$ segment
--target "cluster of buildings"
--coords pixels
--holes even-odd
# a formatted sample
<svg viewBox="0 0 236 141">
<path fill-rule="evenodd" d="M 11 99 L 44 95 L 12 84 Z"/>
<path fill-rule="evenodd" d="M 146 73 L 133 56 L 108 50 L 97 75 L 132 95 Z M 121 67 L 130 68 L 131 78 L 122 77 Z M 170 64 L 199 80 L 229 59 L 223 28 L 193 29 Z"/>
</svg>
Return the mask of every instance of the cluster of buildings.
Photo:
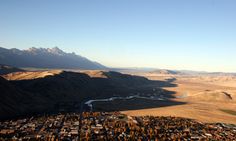
<svg viewBox="0 0 236 141">
<path fill-rule="evenodd" d="M 95 140 L 120 140 L 124 141 L 137 140 L 143 141 L 176 140 L 236 140 L 236 125 L 233 125 L 218 123 L 211 124 L 198 122 L 194 120 L 174 117 L 156 117 L 150 116 L 132 117 L 122 114 L 119 112 L 85 112 L 81 115 L 78 113 L 72 113 L 35 117 L 17 120 L 13 120 L 0 122 L 0 140 L 46 140 L 50 141 L 67 140 L 75 141 L 80 140 L 84 141 Z"/>
<path fill-rule="evenodd" d="M 69 114 L 48 115 L 37 117 L 28 118 L 24 119 L 16 120 L 5 121 L 0 123 L 0 140 L 31 140 L 46 140 L 50 141 L 63 140 L 69 139 L 70 140 L 78 140 L 79 122 L 79 114 L 71 113 L 67 113 Z"/>
</svg>

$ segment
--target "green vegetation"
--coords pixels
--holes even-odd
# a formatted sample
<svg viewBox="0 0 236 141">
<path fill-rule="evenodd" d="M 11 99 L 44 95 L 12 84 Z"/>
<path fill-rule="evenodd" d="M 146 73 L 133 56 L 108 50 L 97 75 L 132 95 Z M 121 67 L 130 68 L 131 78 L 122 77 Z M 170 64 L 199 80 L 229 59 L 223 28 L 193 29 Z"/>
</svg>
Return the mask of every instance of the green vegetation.
<svg viewBox="0 0 236 141">
<path fill-rule="evenodd" d="M 222 111 L 229 114 L 234 115 L 236 116 L 236 111 L 224 109 L 219 109 Z"/>
</svg>

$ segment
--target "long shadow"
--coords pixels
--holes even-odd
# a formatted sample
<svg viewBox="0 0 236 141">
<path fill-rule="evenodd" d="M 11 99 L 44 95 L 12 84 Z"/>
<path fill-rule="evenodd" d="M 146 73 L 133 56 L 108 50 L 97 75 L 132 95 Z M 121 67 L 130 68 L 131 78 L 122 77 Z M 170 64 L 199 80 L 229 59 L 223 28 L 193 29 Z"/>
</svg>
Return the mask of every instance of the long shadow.
<svg viewBox="0 0 236 141">
<path fill-rule="evenodd" d="M 94 102 L 93 107 L 93 111 L 105 111 L 109 112 L 110 111 L 121 111 L 134 110 L 145 109 L 156 108 L 172 106 L 177 105 L 185 104 L 184 102 L 180 102 L 169 100 L 153 100 L 143 99 L 135 98 L 131 100 L 115 100 L 111 102 L 112 101 L 106 102 Z"/>
<path fill-rule="evenodd" d="M 4 111 L 0 111 L 3 115 L 0 118 L 10 118 L 16 116 L 29 116 L 37 114 L 47 113 L 70 112 L 78 112 L 81 106 L 81 102 L 87 100 L 108 98 L 116 96 L 128 96 L 132 95 L 151 96 L 155 94 L 155 96 L 165 97 L 165 101 L 151 100 L 137 99 L 133 99 L 129 101 L 119 100 L 111 102 L 99 103 L 94 103 L 95 110 L 105 110 L 103 111 L 120 110 L 141 109 L 177 105 L 186 103 L 177 102 L 170 100 L 173 96 L 174 92 L 165 90 L 164 91 L 163 87 L 174 87 L 178 86 L 170 81 L 157 81 L 149 80 L 144 77 L 123 74 L 116 72 L 102 72 L 104 77 L 105 78 L 97 77 L 91 77 L 84 73 L 67 72 L 65 71 L 57 75 L 49 76 L 42 78 L 30 80 L 10 81 L 10 84 L 20 91 L 21 103 L 17 100 L 14 104 L 14 99 L 10 107 L 4 108 L 11 111 L 11 115 L 7 116 L 8 113 L 4 114 Z M 14 97 L 14 93 L 10 93 L 12 94 L 8 94 L 8 99 L 14 98 Z M 5 95 L 2 92 L 1 95 Z M 1 103 L 5 103 L 2 100 Z"/>
</svg>

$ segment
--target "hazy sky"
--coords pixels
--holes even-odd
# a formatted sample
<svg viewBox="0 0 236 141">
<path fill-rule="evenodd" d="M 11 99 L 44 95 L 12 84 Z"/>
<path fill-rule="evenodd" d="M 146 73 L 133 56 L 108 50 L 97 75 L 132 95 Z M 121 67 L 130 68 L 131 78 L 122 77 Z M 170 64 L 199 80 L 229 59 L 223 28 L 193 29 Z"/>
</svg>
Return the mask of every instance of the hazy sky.
<svg viewBox="0 0 236 141">
<path fill-rule="evenodd" d="M 236 0 L 132 0 L 85 0 L 81 1 L 77 0 L 0 0 L 0 46 L 7 48 L 16 48 L 25 49 L 33 46 L 47 48 L 57 46 L 67 52 L 74 52 L 108 66 L 117 67 L 150 67 L 176 69 L 205 70 L 208 71 L 236 71 Z"/>
</svg>

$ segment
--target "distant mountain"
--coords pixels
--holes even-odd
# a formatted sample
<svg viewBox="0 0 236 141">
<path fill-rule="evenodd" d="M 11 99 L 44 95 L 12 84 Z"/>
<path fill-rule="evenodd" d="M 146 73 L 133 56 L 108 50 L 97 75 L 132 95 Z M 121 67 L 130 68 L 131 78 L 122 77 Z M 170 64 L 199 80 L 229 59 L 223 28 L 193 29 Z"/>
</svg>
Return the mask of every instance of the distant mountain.
<svg viewBox="0 0 236 141">
<path fill-rule="evenodd" d="M 183 70 L 175 70 L 161 69 L 157 69 L 153 71 L 149 71 L 149 73 L 154 74 L 169 75 L 200 75 L 215 76 L 236 76 L 236 73 L 219 72 L 213 72 L 199 71 Z"/>
<path fill-rule="evenodd" d="M 177 71 L 185 75 L 199 75 L 214 76 L 236 76 L 236 73 L 231 72 L 233 73 L 225 72 L 213 72 L 199 71 L 184 70 L 179 70 Z"/>
<path fill-rule="evenodd" d="M 4 75 L 9 73 L 18 72 L 22 72 L 25 70 L 14 67 L 6 65 L 0 64 L 0 75 Z"/>
<path fill-rule="evenodd" d="M 183 74 L 181 72 L 173 70 L 162 69 L 158 69 L 150 72 L 150 73 L 161 74 L 168 75 L 172 75 Z"/>
<path fill-rule="evenodd" d="M 73 69 L 105 69 L 106 67 L 96 62 L 91 61 L 88 59 L 79 55 L 77 55 L 74 53 L 67 53 L 61 50 L 57 47 L 51 48 L 37 48 L 33 47 L 28 49 L 29 50 L 20 50 L 15 48 L 11 49 L 7 49 L 0 47 L 0 64 L 5 64 L 17 67 L 23 67 L 44 68 L 52 68 Z"/>
</svg>

